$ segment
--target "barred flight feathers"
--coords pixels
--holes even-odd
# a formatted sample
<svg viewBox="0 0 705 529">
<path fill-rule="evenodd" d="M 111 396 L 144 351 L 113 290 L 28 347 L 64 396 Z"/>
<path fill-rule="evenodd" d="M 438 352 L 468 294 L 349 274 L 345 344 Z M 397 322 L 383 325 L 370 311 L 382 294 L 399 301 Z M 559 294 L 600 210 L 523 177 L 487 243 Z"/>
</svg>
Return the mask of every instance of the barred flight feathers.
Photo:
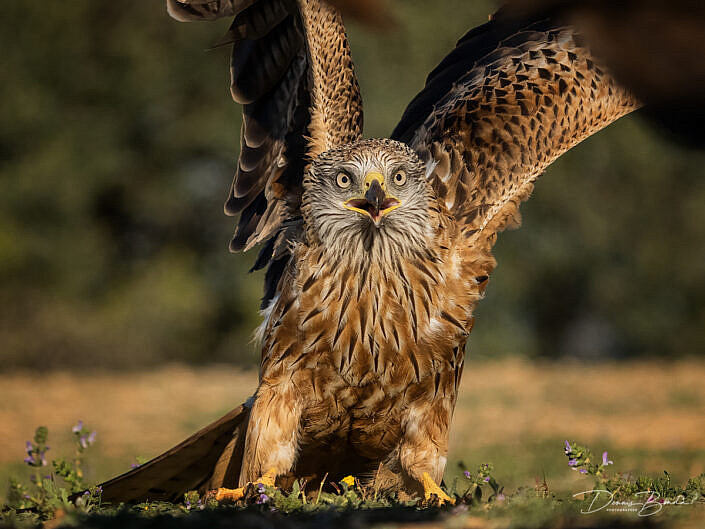
<svg viewBox="0 0 705 529">
<path fill-rule="evenodd" d="M 234 16 L 234 20 L 224 40 L 233 44 L 231 64 L 231 91 L 234 101 L 243 104 L 243 119 L 238 167 L 225 205 L 227 215 L 240 215 L 230 247 L 231 251 L 246 250 L 265 242 L 254 269 L 268 267 L 263 307 L 267 305 L 275 293 L 283 268 L 289 259 L 289 241 L 296 229 L 290 226 L 299 219 L 303 172 L 311 159 L 325 150 L 357 139 L 362 133 L 362 104 L 342 20 L 338 12 L 324 2 L 281 0 L 167 0 L 168 12 L 176 19 L 185 21 L 206 20 Z"/>
<path fill-rule="evenodd" d="M 192 490 L 199 490 L 204 493 L 212 488 L 233 486 L 237 485 L 243 452 L 242 448 L 249 410 L 244 406 L 239 406 L 221 418 L 207 426 L 173 448 L 144 464 L 128 472 L 101 484 L 102 490 L 101 501 L 114 504 L 144 501 L 181 501 L 185 493 Z"/>
<path fill-rule="evenodd" d="M 618 82 L 633 91 L 645 107 L 641 114 L 654 124 L 660 132 L 667 132 L 669 138 L 689 147 L 705 148 L 705 67 L 702 57 L 705 47 L 705 2 L 689 0 L 621 0 L 617 2 L 606 2 L 602 0 L 511 0 L 511 6 L 520 16 L 536 17 L 538 13 L 552 11 L 579 28 L 594 52 L 609 68 Z"/>
<path fill-rule="evenodd" d="M 442 198 L 473 244 L 492 246 L 498 232 L 519 222 L 519 203 L 529 197 L 535 181 L 549 164 L 564 152 L 623 115 L 637 108 L 639 103 L 629 92 L 618 85 L 594 57 L 574 28 L 550 17 L 535 19 L 516 18 L 505 9 L 497 13 L 489 22 L 470 31 L 429 76 L 425 87 L 408 106 L 392 137 L 409 143 L 422 159 L 436 164 L 430 176 L 437 195 Z"/>
</svg>

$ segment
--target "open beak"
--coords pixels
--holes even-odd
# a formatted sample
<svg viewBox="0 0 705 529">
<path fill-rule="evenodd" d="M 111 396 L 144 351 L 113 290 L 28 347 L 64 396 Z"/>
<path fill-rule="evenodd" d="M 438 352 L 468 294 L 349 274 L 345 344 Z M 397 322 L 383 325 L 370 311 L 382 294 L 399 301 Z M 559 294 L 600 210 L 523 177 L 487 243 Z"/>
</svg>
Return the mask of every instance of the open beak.
<svg viewBox="0 0 705 529">
<path fill-rule="evenodd" d="M 368 216 L 372 219 L 376 226 L 379 226 L 383 217 L 393 210 L 400 206 L 401 202 L 395 197 L 386 194 L 384 179 L 381 173 L 374 171 L 370 171 L 365 177 L 362 191 L 364 196 L 354 198 L 347 201 L 343 204 L 345 208 L 362 214 Z"/>
</svg>

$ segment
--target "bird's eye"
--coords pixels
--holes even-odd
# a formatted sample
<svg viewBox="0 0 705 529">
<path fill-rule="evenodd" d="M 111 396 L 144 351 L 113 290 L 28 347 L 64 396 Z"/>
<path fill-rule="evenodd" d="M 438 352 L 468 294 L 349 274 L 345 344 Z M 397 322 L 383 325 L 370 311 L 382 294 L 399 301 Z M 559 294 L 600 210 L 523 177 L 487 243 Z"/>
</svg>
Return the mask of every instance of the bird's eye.
<svg viewBox="0 0 705 529">
<path fill-rule="evenodd" d="M 396 185 L 401 186 L 405 184 L 407 180 L 406 174 L 402 171 L 397 171 L 394 175 L 393 180 Z"/>
<path fill-rule="evenodd" d="M 347 188 L 351 185 L 351 180 L 349 176 L 345 173 L 341 172 L 342 173 L 338 173 L 337 177 L 336 182 L 339 187 L 344 189 Z"/>
</svg>

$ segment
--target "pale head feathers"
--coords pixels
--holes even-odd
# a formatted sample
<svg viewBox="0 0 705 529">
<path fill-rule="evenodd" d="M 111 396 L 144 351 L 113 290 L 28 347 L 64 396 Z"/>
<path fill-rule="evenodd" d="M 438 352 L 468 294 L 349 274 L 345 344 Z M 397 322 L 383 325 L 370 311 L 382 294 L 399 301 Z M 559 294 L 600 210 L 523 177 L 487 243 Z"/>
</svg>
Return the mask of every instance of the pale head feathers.
<svg viewBox="0 0 705 529">
<path fill-rule="evenodd" d="M 426 167 L 409 147 L 400 142 L 384 139 L 372 139 L 359 141 L 324 152 L 313 161 L 304 178 L 302 209 L 306 234 L 310 243 L 319 243 L 325 248 L 341 256 L 345 254 L 363 255 L 372 260 L 393 258 L 418 253 L 426 249 L 433 230 L 432 221 L 429 215 L 429 205 L 434 199 L 432 190 L 426 178 Z M 400 205 L 385 215 L 377 226 L 369 216 L 346 208 L 344 202 L 365 195 L 364 178 L 371 171 L 379 172 L 383 176 L 386 194 L 399 200 Z M 351 179 L 346 188 L 339 186 L 337 178 L 342 172 Z M 394 176 L 401 170 L 406 178 L 402 185 L 396 184 Z"/>
</svg>

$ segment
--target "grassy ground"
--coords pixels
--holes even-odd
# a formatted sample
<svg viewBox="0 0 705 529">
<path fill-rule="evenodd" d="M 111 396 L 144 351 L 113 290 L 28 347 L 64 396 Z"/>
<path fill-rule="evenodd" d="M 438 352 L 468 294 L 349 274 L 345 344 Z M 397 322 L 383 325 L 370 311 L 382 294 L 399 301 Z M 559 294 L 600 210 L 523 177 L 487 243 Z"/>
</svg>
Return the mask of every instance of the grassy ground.
<svg viewBox="0 0 705 529">
<path fill-rule="evenodd" d="M 499 479 L 509 487 L 533 484 L 535 478 L 545 478 L 555 488 L 571 487 L 573 475 L 566 472 L 562 455 L 563 439 L 575 440 L 598 449 L 606 449 L 623 470 L 657 472 L 668 469 L 679 479 L 705 471 L 705 363 L 685 362 L 663 365 L 647 362 L 587 366 L 576 364 L 533 364 L 518 360 L 479 364 L 467 363 L 451 432 L 450 461 L 462 460 L 470 466 L 489 461 L 493 462 Z M 0 428 L 0 478 L 4 478 L 24 456 L 24 444 L 39 424 L 48 426 L 53 439 L 52 451 L 68 450 L 70 428 L 79 418 L 98 433 L 98 443 L 92 451 L 92 475 L 98 480 L 130 467 L 136 456 L 152 457 L 242 402 L 256 387 L 256 374 L 222 366 L 198 370 L 170 366 L 159 370 L 136 374 L 16 374 L 0 376 Z M 447 478 L 455 473 L 455 465 L 449 464 Z"/>
<path fill-rule="evenodd" d="M 563 495 L 578 492 L 591 483 L 567 467 L 563 451 L 564 440 L 578 441 L 600 452 L 607 449 L 617 471 L 659 474 L 665 469 L 679 482 L 705 471 L 705 364 L 687 361 L 674 363 L 641 362 L 587 366 L 576 364 L 535 364 L 516 359 L 493 363 L 467 363 L 452 429 L 447 483 L 460 473 L 458 462 L 462 461 L 471 469 L 484 462 L 494 463 L 496 480 L 509 491 L 546 481 L 550 490 Z M 157 371 L 135 374 L 10 374 L 0 376 L 0 479 L 3 483 L 10 474 L 22 472 L 24 445 L 38 424 L 49 426 L 52 456 L 70 453 L 70 427 L 80 418 L 99 435 L 88 459 L 88 478 L 97 481 L 128 469 L 136 456 L 152 457 L 244 400 L 256 386 L 256 374 L 222 366 L 195 370 L 170 365 Z"/>
</svg>

